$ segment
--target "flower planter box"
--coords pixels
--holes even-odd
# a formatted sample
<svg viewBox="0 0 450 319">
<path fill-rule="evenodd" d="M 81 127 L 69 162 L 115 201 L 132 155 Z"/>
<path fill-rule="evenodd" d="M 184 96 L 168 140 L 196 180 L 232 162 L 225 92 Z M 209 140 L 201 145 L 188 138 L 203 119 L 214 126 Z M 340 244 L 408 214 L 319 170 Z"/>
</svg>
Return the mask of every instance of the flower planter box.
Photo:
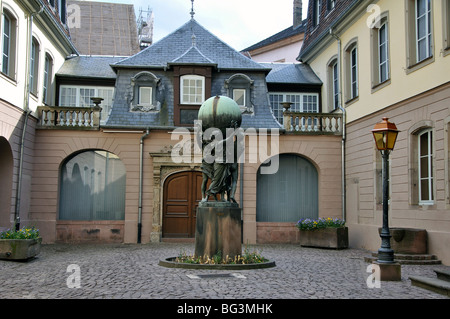
<svg viewBox="0 0 450 319">
<path fill-rule="evenodd" d="M 34 239 L 0 239 L 0 259 L 6 260 L 10 260 L 25 261 L 33 258 L 39 254 L 41 246 L 42 238 L 38 238 Z"/>
<path fill-rule="evenodd" d="M 340 227 L 338 228 L 328 228 L 313 230 L 300 230 L 300 245 L 304 247 L 331 248 L 329 249 L 343 249 L 348 248 L 348 227 Z"/>
</svg>

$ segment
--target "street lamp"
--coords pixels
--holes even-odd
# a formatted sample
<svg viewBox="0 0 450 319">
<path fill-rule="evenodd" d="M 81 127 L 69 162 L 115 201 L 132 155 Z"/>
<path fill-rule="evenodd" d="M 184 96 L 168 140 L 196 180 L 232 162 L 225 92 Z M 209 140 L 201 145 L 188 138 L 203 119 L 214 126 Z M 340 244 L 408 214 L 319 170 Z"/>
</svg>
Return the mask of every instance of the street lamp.
<svg viewBox="0 0 450 319">
<path fill-rule="evenodd" d="M 382 241 L 381 246 L 378 252 L 378 263 L 394 263 L 394 253 L 391 248 L 390 241 L 391 236 L 390 234 L 388 220 L 388 213 L 389 187 L 388 180 L 389 172 L 388 161 L 390 152 L 394 149 L 395 143 L 399 132 L 395 124 L 388 121 L 388 118 L 384 117 L 382 123 L 377 123 L 372 131 L 377 148 L 381 153 L 383 161 L 382 166 L 383 164 L 382 174 L 383 178 L 383 224 L 380 236 Z"/>
</svg>

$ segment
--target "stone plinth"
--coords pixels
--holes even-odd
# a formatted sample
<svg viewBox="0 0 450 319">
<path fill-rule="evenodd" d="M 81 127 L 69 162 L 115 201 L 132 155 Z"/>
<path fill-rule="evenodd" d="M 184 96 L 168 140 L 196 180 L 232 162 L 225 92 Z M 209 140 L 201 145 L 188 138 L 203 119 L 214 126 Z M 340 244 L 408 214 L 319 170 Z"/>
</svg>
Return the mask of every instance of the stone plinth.
<svg viewBox="0 0 450 319">
<path fill-rule="evenodd" d="M 227 255 L 231 258 L 242 254 L 241 235 L 241 210 L 237 204 L 228 202 L 206 202 L 200 203 L 197 209 L 196 224 L 195 247 L 195 256 L 207 256 L 211 257 L 220 253 L 224 259 Z"/>
<path fill-rule="evenodd" d="M 384 263 L 376 261 L 374 261 L 373 264 L 379 267 L 380 274 L 379 275 L 380 281 L 401 281 L 401 266 L 400 264 L 395 262 L 391 263 Z"/>
</svg>

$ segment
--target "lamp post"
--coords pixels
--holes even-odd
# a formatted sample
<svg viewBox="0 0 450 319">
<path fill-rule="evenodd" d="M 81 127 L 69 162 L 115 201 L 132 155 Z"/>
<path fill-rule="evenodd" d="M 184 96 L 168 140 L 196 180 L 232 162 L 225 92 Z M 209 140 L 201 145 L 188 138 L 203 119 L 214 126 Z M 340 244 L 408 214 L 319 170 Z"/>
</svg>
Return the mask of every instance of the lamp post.
<svg viewBox="0 0 450 319">
<path fill-rule="evenodd" d="M 395 124 L 388 121 L 388 118 L 384 117 L 381 123 L 377 123 L 372 131 L 377 149 L 381 152 L 383 161 L 382 163 L 383 167 L 382 171 L 383 189 L 383 223 L 380 236 L 382 241 L 380 249 L 378 251 L 378 263 L 394 263 L 394 253 L 391 248 L 390 241 L 391 236 L 389 231 L 388 212 L 389 189 L 388 176 L 388 161 L 390 153 L 394 148 L 397 137 L 399 132 Z"/>
</svg>

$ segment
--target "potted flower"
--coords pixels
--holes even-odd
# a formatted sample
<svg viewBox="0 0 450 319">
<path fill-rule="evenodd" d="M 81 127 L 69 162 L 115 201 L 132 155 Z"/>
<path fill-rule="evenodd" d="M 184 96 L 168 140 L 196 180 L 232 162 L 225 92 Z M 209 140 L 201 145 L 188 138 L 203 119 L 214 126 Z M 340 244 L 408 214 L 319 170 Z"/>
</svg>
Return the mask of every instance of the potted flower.
<svg viewBox="0 0 450 319">
<path fill-rule="evenodd" d="M 300 232 L 300 245 L 306 247 L 315 247 L 326 248 L 343 249 L 348 247 L 348 229 L 345 225 L 345 221 L 337 218 L 332 218 L 309 219 L 309 218 L 299 220 L 296 226 Z"/>
<path fill-rule="evenodd" d="M 42 240 L 39 233 L 39 230 L 34 227 L 24 227 L 24 228 L 17 230 L 8 229 L 8 230 L 0 232 L 0 259 L 9 260 L 28 260 L 35 257 L 40 253 L 40 249 Z"/>
</svg>

